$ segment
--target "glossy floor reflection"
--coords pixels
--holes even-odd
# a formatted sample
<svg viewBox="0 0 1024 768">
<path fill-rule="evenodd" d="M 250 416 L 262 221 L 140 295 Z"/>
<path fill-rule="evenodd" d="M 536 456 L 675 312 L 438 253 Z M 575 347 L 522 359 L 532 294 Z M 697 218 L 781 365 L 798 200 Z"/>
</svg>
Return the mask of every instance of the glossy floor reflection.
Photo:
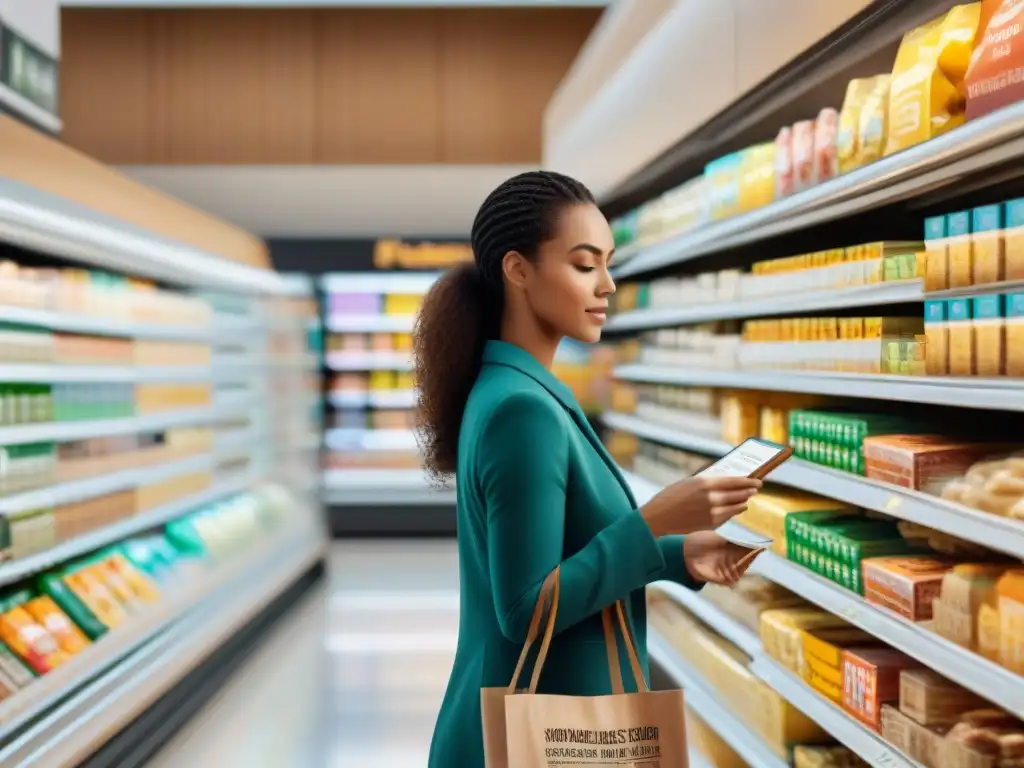
<svg viewBox="0 0 1024 768">
<path fill-rule="evenodd" d="M 458 618 L 458 572 L 454 541 L 350 541 L 334 546 L 327 584 L 276 630 L 225 690 L 152 763 L 153 768 L 193 768 L 198 765 L 215 765 L 221 768 L 349 768 L 356 766 L 424 768 L 434 722 L 454 655 Z"/>
</svg>

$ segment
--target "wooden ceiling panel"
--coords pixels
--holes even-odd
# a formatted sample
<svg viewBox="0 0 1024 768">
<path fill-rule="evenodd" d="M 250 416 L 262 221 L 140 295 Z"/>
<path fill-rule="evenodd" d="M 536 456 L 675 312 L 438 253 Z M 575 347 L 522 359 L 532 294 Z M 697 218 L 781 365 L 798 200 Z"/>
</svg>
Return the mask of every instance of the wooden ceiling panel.
<svg viewBox="0 0 1024 768">
<path fill-rule="evenodd" d="M 65 9 L 62 105 L 67 137 L 74 145 L 109 162 L 121 164 L 364 164 L 540 162 L 542 111 L 599 15 L 598 9 L 235 9 L 122 11 L 94 9 Z"/>
<path fill-rule="evenodd" d="M 380 11 L 360 9 L 318 10 L 316 18 L 317 83 L 315 99 L 317 114 L 315 132 L 316 162 L 325 164 L 424 163 L 439 162 L 439 70 L 439 15 L 432 10 Z"/>
</svg>

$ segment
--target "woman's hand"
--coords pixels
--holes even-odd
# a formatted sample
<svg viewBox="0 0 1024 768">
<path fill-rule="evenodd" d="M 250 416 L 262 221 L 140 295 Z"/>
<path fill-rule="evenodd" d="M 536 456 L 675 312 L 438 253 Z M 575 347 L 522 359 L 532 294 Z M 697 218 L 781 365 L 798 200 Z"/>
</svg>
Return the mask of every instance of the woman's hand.
<svg viewBox="0 0 1024 768">
<path fill-rule="evenodd" d="M 728 541 L 712 531 L 700 531 L 686 536 L 683 542 L 684 562 L 691 576 L 697 581 L 732 586 L 736 584 L 762 550 L 751 550 Z"/>
<path fill-rule="evenodd" d="M 688 534 L 698 531 L 713 530 L 745 510 L 749 500 L 762 486 L 761 480 L 738 477 L 713 477 L 703 478 L 698 476 L 676 482 L 664 489 L 648 502 L 640 511 L 655 537 L 674 534 Z"/>
</svg>

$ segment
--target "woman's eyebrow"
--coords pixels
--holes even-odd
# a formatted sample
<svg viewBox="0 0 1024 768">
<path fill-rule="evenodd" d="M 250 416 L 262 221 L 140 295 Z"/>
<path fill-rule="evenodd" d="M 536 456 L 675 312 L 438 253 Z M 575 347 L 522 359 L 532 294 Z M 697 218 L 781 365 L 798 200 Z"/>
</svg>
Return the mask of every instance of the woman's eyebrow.
<svg viewBox="0 0 1024 768">
<path fill-rule="evenodd" d="M 582 250 L 586 251 L 596 256 L 604 256 L 604 251 L 596 246 L 588 243 L 581 243 L 571 248 L 569 253 Z"/>
</svg>

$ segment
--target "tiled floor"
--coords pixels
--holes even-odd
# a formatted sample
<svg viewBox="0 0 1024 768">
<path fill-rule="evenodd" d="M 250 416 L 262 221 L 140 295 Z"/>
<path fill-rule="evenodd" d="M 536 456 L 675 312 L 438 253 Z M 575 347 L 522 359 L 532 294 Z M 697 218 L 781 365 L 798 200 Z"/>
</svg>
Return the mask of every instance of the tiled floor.
<svg viewBox="0 0 1024 768">
<path fill-rule="evenodd" d="M 425 768 L 432 727 L 454 655 L 458 618 L 458 572 L 454 541 L 397 540 L 382 542 L 353 541 L 335 545 L 327 584 L 279 628 L 233 681 L 152 763 L 153 768 L 192 768 L 200 764 L 224 768 Z"/>
</svg>

